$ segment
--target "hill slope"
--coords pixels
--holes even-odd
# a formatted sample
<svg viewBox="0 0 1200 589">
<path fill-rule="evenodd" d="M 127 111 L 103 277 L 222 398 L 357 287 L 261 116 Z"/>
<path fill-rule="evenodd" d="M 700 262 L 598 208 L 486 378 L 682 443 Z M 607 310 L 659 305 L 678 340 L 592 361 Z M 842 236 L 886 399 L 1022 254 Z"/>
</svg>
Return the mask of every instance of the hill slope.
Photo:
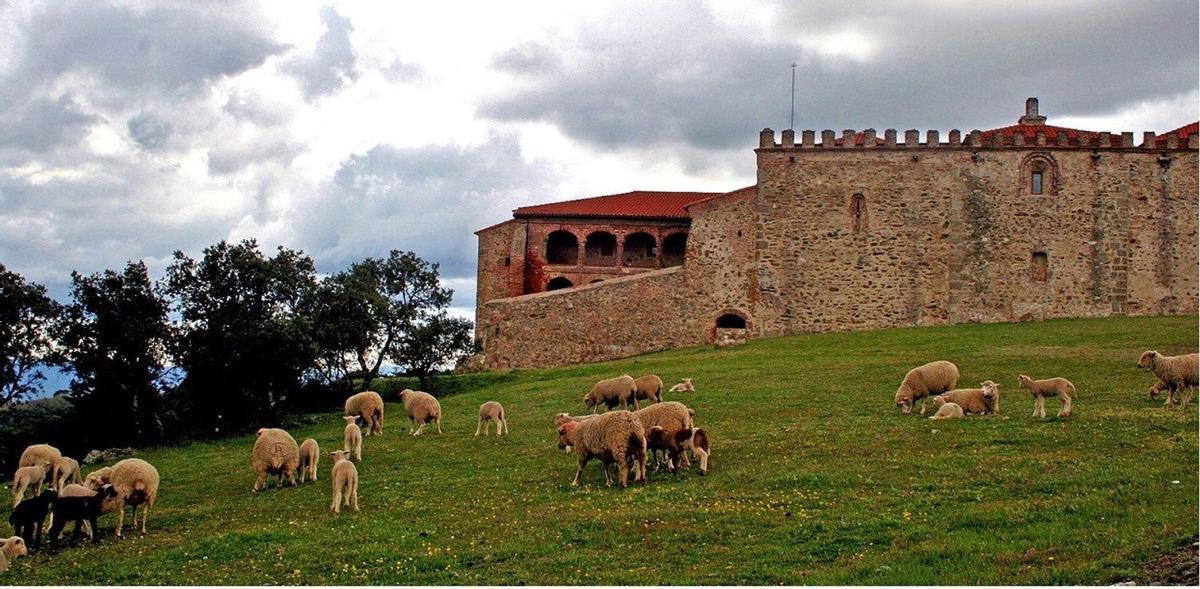
<svg viewBox="0 0 1200 589">
<path fill-rule="evenodd" d="M 496 386 L 443 399 L 445 435 L 407 436 L 400 406 L 388 405 L 384 436 L 365 438 L 358 514 L 331 515 L 328 451 L 340 444 L 342 421 L 336 414 L 294 433 L 298 441 L 314 436 L 323 447 L 318 484 L 251 494 L 250 437 L 144 452 L 142 456 L 158 466 L 164 482 L 147 536 L 114 541 L 112 515 L 102 520 L 106 535 L 100 543 L 20 559 L 8 574 L 9 581 L 66 584 L 276 583 L 669 584 L 813 583 L 834 584 L 1014 584 L 1105 583 L 1132 577 L 1147 561 L 1190 541 L 1197 530 L 1197 411 L 1168 411 L 1145 397 L 1154 377 L 1133 367 L 1144 348 L 1173 353 L 1196 349 L 1196 317 L 1094 319 L 890 330 L 780 338 L 722 350 L 695 348 L 576 368 L 515 373 L 496 378 Z M 550 418 L 557 411 L 582 412 L 581 397 L 594 379 L 623 372 L 660 374 L 668 384 L 690 375 L 700 389 L 694 394 L 666 396 L 691 405 L 714 438 L 711 474 L 653 475 L 650 484 L 623 491 L 605 488 L 599 466 L 590 464 L 584 489 L 570 488 L 575 460 L 557 450 Z M 911 365 L 946 357 L 960 365 L 965 387 L 989 378 L 1001 383 L 1002 415 L 939 423 L 898 414 L 891 402 L 897 384 Z M 1065 375 L 1079 387 L 1073 418 L 1031 419 L 1033 402 L 1015 383 L 1019 371 L 1038 377 Z M 473 438 L 477 406 L 493 398 L 507 407 L 511 437 Z"/>
</svg>

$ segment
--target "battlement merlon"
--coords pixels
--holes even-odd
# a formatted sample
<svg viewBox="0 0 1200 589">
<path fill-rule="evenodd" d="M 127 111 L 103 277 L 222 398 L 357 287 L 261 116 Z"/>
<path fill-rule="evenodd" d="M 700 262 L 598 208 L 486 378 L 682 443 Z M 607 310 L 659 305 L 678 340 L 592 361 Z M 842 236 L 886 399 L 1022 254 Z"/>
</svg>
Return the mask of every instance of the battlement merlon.
<svg viewBox="0 0 1200 589">
<path fill-rule="evenodd" d="M 998 131 L 985 135 L 981 130 L 973 130 L 965 134 L 958 129 L 951 129 L 945 141 L 941 141 L 939 130 L 927 130 L 922 138 L 922 132 L 915 129 L 905 130 L 901 136 L 896 129 L 885 129 L 881 138 L 876 130 L 868 128 L 863 130 L 845 129 L 839 133 L 828 129 L 819 131 L 807 129 L 800 132 L 801 141 L 796 141 L 796 131 L 783 129 L 777 142 L 775 131 L 768 128 L 760 132 L 759 149 L 808 151 L 866 149 L 964 149 L 968 150 L 1013 149 L 1135 150 L 1139 151 L 1194 150 L 1200 148 L 1200 133 L 1191 133 L 1184 142 L 1181 136 L 1173 134 L 1166 136 L 1165 142 L 1156 141 L 1164 138 L 1150 131 L 1144 132 L 1141 143 L 1135 143 L 1133 132 L 1086 132 L 1073 135 L 1063 132 L 1055 132 L 1053 136 L 1040 129 L 1032 136 L 1018 132 L 1006 134 Z"/>
</svg>

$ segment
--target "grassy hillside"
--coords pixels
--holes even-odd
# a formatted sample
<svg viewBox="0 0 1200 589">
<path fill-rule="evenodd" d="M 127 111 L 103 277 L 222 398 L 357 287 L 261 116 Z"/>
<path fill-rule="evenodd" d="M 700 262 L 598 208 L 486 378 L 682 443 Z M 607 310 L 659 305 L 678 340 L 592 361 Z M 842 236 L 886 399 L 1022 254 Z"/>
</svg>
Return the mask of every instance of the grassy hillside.
<svg viewBox="0 0 1200 589">
<path fill-rule="evenodd" d="M 400 406 L 388 405 L 384 437 L 366 438 L 358 514 L 332 515 L 328 455 L 323 456 L 318 484 L 251 494 L 250 437 L 142 453 L 159 468 L 164 481 L 147 536 L 115 541 L 107 515 L 102 543 L 37 554 L 15 563 L 6 580 L 46 584 L 373 584 L 742 584 L 1014 584 L 1107 583 L 1133 577 L 1152 558 L 1190 542 L 1197 531 L 1197 409 L 1168 411 L 1145 397 L 1155 377 L 1133 366 L 1144 348 L 1174 353 L 1197 349 L 1196 317 L 1095 319 L 893 330 L 780 338 L 727 349 L 694 348 L 581 367 L 501 374 L 488 387 L 443 399 L 445 435 L 407 436 Z M 557 450 L 551 416 L 558 411 L 582 412 L 581 396 L 595 379 L 621 373 L 656 373 L 669 383 L 691 375 L 699 388 L 695 394 L 667 395 L 694 408 L 714 439 L 710 474 L 655 475 L 645 487 L 605 488 L 599 465 L 590 464 L 584 489 L 570 488 L 575 459 Z M 941 423 L 897 414 L 891 397 L 907 369 L 938 357 L 952 359 L 961 367 L 964 387 L 990 378 L 1001 384 L 1003 414 Z M 1064 375 L 1079 387 L 1073 418 L 1031 419 L 1033 400 L 1016 386 L 1019 371 L 1038 377 Z M 512 437 L 473 438 L 477 406 L 493 398 L 507 407 Z M 324 453 L 341 443 L 342 420 L 331 415 L 293 435 L 318 439 Z"/>
</svg>

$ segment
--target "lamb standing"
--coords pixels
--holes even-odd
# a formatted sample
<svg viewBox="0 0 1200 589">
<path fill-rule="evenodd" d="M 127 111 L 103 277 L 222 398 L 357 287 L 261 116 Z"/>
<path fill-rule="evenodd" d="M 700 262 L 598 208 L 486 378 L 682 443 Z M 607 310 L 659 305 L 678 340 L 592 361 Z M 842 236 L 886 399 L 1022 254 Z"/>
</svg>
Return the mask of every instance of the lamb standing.
<svg viewBox="0 0 1200 589">
<path fill-rule="evenodd" d="M 141 507 L 141 533 L 145 535 L 149 509 L 155 504 L 160 480 L 158 470 L 146 461 L 136 458 L 127 458 L 113 465 L 111 473 L 111 484 L 116 493 L 117 518 L 116 535 L 121 538 L 126 504 L 133 506 L 132 522 L 133 528 L 137 528 L 138 507 Z"/>
<path fill-rule="evenodd" d="M 677 432 L 691 429 L 694 425 L 693 421 L 694 411 L 681 403 L 673 401 L 657 403 L 633 412 L 642 424 L 644 431 L 648 432 L 654 427 L 661 427 L 664 431 L 661 441 L 673 439 Z M 670 448 L 652 441 L 648 440 L 648 451 L 654 453 L 656 465 L 659 461 L 659 451 L 669 454 Z"/>
<path fill-rule="evenodd" d="M 571 486 L 579 486 L 585 465 L 593 458 L 598 458 L 603 462 L 606 479 L 611 484 L 608 465 L 615 462 L 618 469 L 620 485 L 623 489 L 628 485 L 629 466 L 632 461 L 636 465 L 635 481 L 645 482 L 646 462 L 646 436 L 640 421 L 629 411 L 611 411 L 585 421 L 570 421 L 559 426 L 559 448 L 573 447 L 578 457 L 578 467 Z"/>
<path fill-rule="evenodd" d="M 604 404 L 607 410 L 611 410 L 619 404 L 623 410 L 627 410 L 630 403 L 636 409 L 640 408 L 636 394 L 637 386 L 633 378 L 626 374 L 597 382 L 585 396 L 583 400 L 586 406 L 591 408 L 594 414 L 599 404 Z"/>
<path fill-rule="evenodd" d="M 16 508 L 24 498 L 27 491 L 32 490 L 35 496 L 41 493 L 41 489 L 48 473 L 49 465 L 42 465 L 22 466 L 15 471 L 12 484 L 13 500 L 13 507 Z"/>
<path fill-rule="evenodd" d="M 645 399 L 653 403 L 661 402 L 661 392 L 663 388 L 663 381 L 656 375 L 650 374 L 635 379 L 635 398 L 639 400 Z"/>
<path fill-rule="evenodd" d="M 366 429 L 365 435 L 369 436 L 373 434 L 382 435 L 384 407 L 383 398 L 375 391 L 364 391 L 350 397 L 345 401 L 344 415 L 349 416 L 354 415 L 361 416 Z"/>
<path fill-rule="evenodd" d="M 1075 386 L 1066 379 L 1057 377 L 1048 379 L 1034 380 L 1023 374 L 1018 376 L 1020 386 L 1029 390 L 1035 399 L 1035 405 L 1032 417 L 1045 417 L 1045 397 L 1056 397 L 1060 399 L 1061 407 L 1057 417 L 1066 417 L 1070 415 L 1072 407 L 1072 398 L 1076 391 Z"/>
<path fill-rule="evenodd" d="M 76 525 L 73 536 L 74 540 L 78 540 L 85 523 L 91 527 L 93 543 L 98 542 L 99 538 L 97 520 L 101 513 L 106 501 L 116 497 L 117 492 L 112 485 L 105 484 L 93 496 L 81 496 L 59 497 L 53 501 L 52 514 L 52 523 L 48 532 L 52 549 L 56 547 L 62 530 L 68 522 L 74 521 Z"/>
<path fill-rule="evenodd" d="M 687 451 L 693 453 L 699 461 L 701 475 L 706 475 L 708 467 L 709 447 L 707 432 L 702 428 L 691 428 L 680 430 L 670 434 L 662 427 L 657 425 L 652 427 L 647 436 L 648 448 L 658 448 L 667 450 L 669 461 L 669 467 L 673 475 L 678 473 L 682 461 L 686 460 Z"/>
<path fill-rule="evenodd" d="M 18 506 L 14 508 L 9 518 L 9 523 L 13 526 L 15 533 L 25 539 L 27 544 L 35 548 L 39 545 L 42 534 L 43 525 L 52 503 L 58 494 L 54 491 L 47 488 L 39 495 L 31 499 L 23 501 Z"/>
<path fill-rule="evenodd" d="M 1168 392 L 1164 406 L 1169 406 L 1174 402 L 1179 401 L 1174 397 L 1177 392 L 1184 395 L 1180 405 L 1181 409 L 1185 408 L 1190 401 L 1196 388 L 1200 382 L 1200 353 L 1195 353 L 1176 356 L 1164 356 L 1155 351 L 1146 351 L 1140 357 L 1137 364 L 1138 368 L 1149 369 L 1166 385 Z"/>
<path fill-rule="evenodd" d="M 435 397 L 425 392 L 405 389 L 398 395 L 410 420 L 411 424 L 416 427 L 415 431 L 410 427 L 413 436 L 419 436 L 427 423 L 435 423 L 439 434 L 443 432 L 440 426 L 441 414 L 440 404 Z"/>
<path fill-rule="evenodd" d="M 340 508 L 344 498 L 345 505 L 350 507 L 355 511 L 359 511 L 357 495 L 358 481 L 357 469 L 349 459 L 349 453 L 345 451 L 335 451 L 331 453 L 333 460 L 332 474 L 333 494 L 333 500 L 331 504 L 331 510 L 336 514 L 340 514 Z"/>
<path fill-rule="evenodd" d="M 80 468 L 79 462 L 74 459 L 64 456 L 54 463 L 51 475 L 51 488 L 57 490 L 69 483 L 81 483 Z"/>
<path fill-rule="evenodd" d="M 296 470 L 299 464 L 299 449 L 293 437 L 283 429 L 273 428 L 262 428 L 257 431 L 257 438 L 253 448 L 251 464 L 257 474 L 257 478 L 252 490 L 256 492 L 265 487 L 267 474 L 277 474 L 281 485 L 285 476 L 289 479 L 289 484 L 294 486 L 296 482 Z"/>
<path fill-rule="evenodd" d="M 344 429 L 344 451 L 356 461 L 361 462 L 361 458 L 363 434 L 357 423 L 357 417 L 353 416 L 345 416 L 346 425 Z"/>
<path fill-rule="evenodd" d="M 909 414 L 917 400 L 921 400 L 920 415 L 924 415 L 926 410 L 925 405 L 925 398 L 952 390 L 956 385 L 959 378 L 959 370 L 954 364 L 948 361 L 941 360 L 928 363 L 910 370 L 903 379 L 895 395 L 895 403 L 903 414 Z"/>
<path fill-rule="evenodd" d="M 299 458 L 298 469 L 300 473 L 300 482 L 303 483 L 307 479 L 312 482 L 317 481 L 317 470 L 319 459 L 319 447 L 317 442 L 313 438 L 308 438 L 299 446 Z"/>
<path fill-rule="evenodd" d="M 669 390 L 669 392 L 695 392 L 694 386 L 692 382 L 692 378 L 683 378 L 681 383 L 676 384 L 672 386 Z"/>
<path fill-rule="evenodd" d="M 490 425 L 493 420 L 496 424 L 498 436 L 503 435 L 508 432 L 508 428 L 504 408 L 499 402 L 493 401 L 489 401 L 482 404 L 479 409 L 477 428 L 475 436 L 480 435 L 481 427 L 485 436 L 489 434 Z"/>
<path fill-rule="evenodd" d="M 964 414 L 978 414 L 999 413 L 999 390 L 997 384 L 989 380 L 982 382 L 980 388 L 972 389 L 956 389 L 939 395 L 938 399 L 946 404 L 955 403 L 963 410 Z"/>
</svg>

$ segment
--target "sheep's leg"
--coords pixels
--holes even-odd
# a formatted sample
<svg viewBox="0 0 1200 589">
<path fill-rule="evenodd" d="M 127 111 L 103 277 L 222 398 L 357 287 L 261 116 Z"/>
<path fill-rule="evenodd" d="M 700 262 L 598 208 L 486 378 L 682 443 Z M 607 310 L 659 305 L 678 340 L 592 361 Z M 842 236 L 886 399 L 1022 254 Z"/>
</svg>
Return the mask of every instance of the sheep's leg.
<svg viewBox="0 0 1200 589">
<path fill-rule="evenodd" d="M 411 435 L 414 431 L 416 427 L 416 423 L 415 418 L 411 417 L 410 418 L 410 433 Z"/>
<path fill-rule="evenodd" d="M 331 505 L 331 510 L 336 514 L 340 513 L 341 494 L 341 486 L 335 484 L 333 491 L 333 499 Z"/>
<path fill-rule="evenodd" d="M 498 427 L 502 426 L 503 428 L 504 434 L 508 434 L 508 427 L 506 419 L 502 419 L 499 426 Z M 497 434 L 500 435 L 504 435 L 502 434 Z"/>
<path fill-rule="evenodd" d="M 475 434 L 476 437 L 480 435 L 481 429 L 485 422 L 483 418 L 481 416 L 478 420 L 477 424 L 477 428 Z"/>
<path fill-rule="evenodd" d="M 356 479 L 351 482 L 351 506 L 354 511 L 359 511 L 359 508 L 357 496 L 358 481 Z"/>
<path fill-rule="evenodd" d="M 1182 396 L 1183 394 L 1180 406 L 1181 411 L 1186 409 L 1192 398 L 1195 391 L 1195 387 L 1188 386 L 1190 387 L 1185 387 L 1181 392 Z"/>
<path fill-rule="evenodd" d="M 620 485 L 622 489 L 626 488 L 628 486 L 629 472 L 630 469 L 628 460 L 620 460 L 617 465 Z"/>
<path fill-rule="evenodd" d="M 921 401 L 921 406 L 919 411 L 919 415 L 924 416 L 926 413 L 926 398 L 922 398 Z"/>
<path fill-rule="evenodd" d="M 254 485 L 252 491 L 256 492 L 265 487 L 266 483 L 266 479 L 267 475 L 265 471 L 258 472 L 258 476 Z"/>
<path fill-rule="evenodd" d="M 1035 395 L 1034 398 L 1035 401 L 1033 410 L 1032 417 L 1037 418 L 1039 415 L 1039 396 Z"/>
<path fill-rule="evenodd" d="M 122 530 L 125 512 L 125 506 L 124 497 L 118 496 L 116 500 L 118 504 L 117 517 L 116 536 L 121 539 L 122 536 Z"/>
<path fill-rule="evenodd" d="M 1065 417 L 1069 416 L 1071 412 L 1072 402 L 1072 398 L 1067 394 L 1065 393 L 1060 396 L 1061 407 L 1057 417 Z"/>
<path fill-rule="evenodd" d="M 699 458 L 700 466 L 700 471 L 701 475 L 705 475 L 707 471 L 708 461 L 708 453 L 702 449 L 696 448 L 694 451 L 696 452 Z"/>
<path fill-rule="evenodd" d="M 142 517 L 141 532 L 144 536 L 147 530 L 147 525 L 148 513 L 151 503 L 148 501 L 142 505 Z"/>
<path fill-rule="evenodd" d="M 607 462 L 603 462 L 603 468 L 605 476 L 606 482 L 606 487 L 611 487 L 612 483 L 612 479 L 610 469 L 611 464 Z"/>
<path fill-rule="evenodd" d="M 440 424 L 440 417 L 439 415 L 436 419 L 435 423 L 437 427 L 437 431 L 439 434 L 443 434 Z"/>
<path fill-rule="evenodd" d="M 585 457 L 580 457 L 578 462 L 576 474 L 571 486 L 579 486 L 581 482 L 581 478 L 584 468 L 588 462 L 589 458 Z"/>
</svg>

